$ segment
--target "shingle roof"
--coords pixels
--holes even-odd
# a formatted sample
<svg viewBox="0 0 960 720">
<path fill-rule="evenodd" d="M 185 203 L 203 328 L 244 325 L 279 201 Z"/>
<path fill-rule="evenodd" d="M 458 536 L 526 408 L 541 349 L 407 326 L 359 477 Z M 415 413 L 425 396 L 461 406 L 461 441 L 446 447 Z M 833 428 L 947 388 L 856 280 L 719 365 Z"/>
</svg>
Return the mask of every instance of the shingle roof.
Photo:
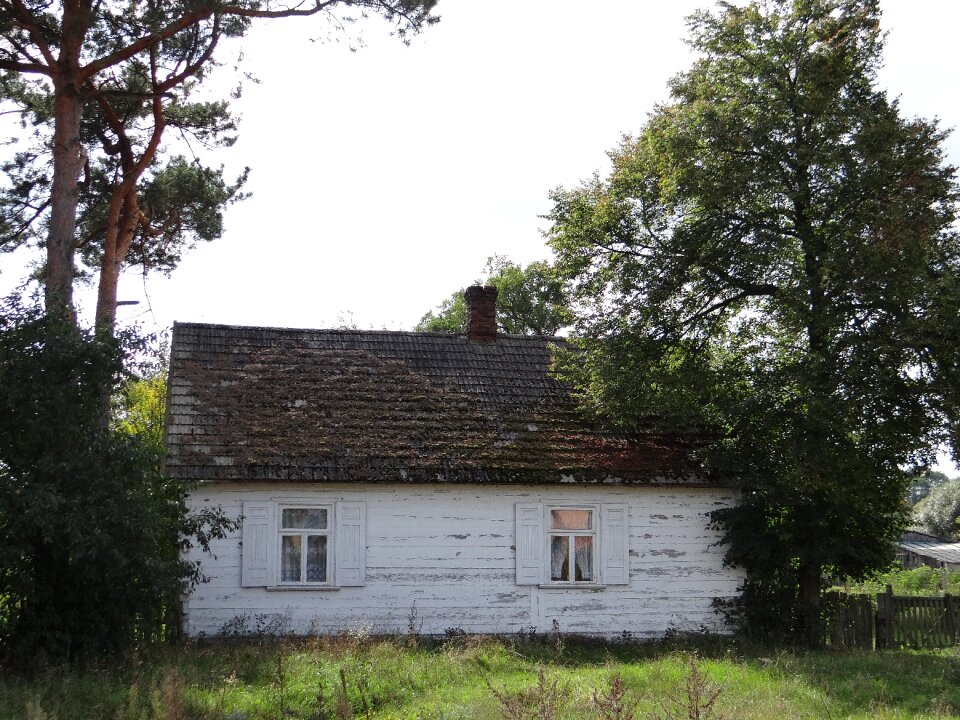
<svg viewBox="0 0 960 720">
<path fill-rule="evenodd" d="M 553 339 L 502 335 L 492 344 L 471 343 L 465 336 L 425 333 L 337 330 L 303 330 L 176 323 L 172 338 L 168 417 L 168 476 L 184 479 L 335 481 L 565 482 L 702 482 L 688 456 L 692 442 L 650 434 L 630 438 L 597 431 L 582 419 L 568 389 L 549 373 Z"/>
</svg>

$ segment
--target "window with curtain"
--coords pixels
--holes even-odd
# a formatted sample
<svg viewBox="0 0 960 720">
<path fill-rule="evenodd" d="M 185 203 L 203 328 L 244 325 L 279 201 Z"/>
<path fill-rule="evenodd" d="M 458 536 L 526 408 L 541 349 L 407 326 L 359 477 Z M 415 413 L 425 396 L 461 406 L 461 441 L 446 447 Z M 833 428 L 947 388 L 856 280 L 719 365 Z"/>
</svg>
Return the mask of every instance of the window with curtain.
<svg viewBox="0 0 960 720">
<path fill-rule="evenodd" d="M 280 584 L 320 585 L 328 583 L 330 575 L 330 516 L 329 507 L 283 507 L 280 514 Z"/>
<path fill-rule="evenodd" d="M 554 582 L 595 582 L 596 525 L 593 508 L 551 508 L 550 513 L 549 546 L 550 550 L 550 579 Z"/>
</svg>

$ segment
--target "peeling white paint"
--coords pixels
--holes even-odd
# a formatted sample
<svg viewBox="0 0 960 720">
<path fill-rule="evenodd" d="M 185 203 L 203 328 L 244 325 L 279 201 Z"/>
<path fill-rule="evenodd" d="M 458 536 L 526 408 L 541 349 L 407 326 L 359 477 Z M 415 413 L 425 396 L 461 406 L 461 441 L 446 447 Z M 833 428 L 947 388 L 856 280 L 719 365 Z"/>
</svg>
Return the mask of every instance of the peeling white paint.
<svg viewBox="0 0 960 720">
<path fill-rule="evenodd" d="M 375 632 L 406 632 L 414 601 L 423 634 L 443 634 L 448 627 L 483 633 L 514 633 L 532 628 L 549 633 L 555 620 L 562 631 L 608 636 L 629 632 L 634 637 L 659 637 L 672 625 L 681 630 L 725 630 L 712 605 L 713 598 L 735 596 L 743 575 L 723 565 L 723 549 L 715 546 L 719 535 L 708 527 L 704 513 L 733 501 L 729 489 L 570 485 L 492 485 L 487 487 L 397 483 L 393 485 L 210 483 L 203 485 L 203 499 L 191 495 L 190 506 L 219 505 L 233 518 L 240 514 L 243 501 L 272 501 L 286 496 L 326 503 L 364 501 L 367 509 L 367 569 L 364 587 L 340 587 L 336 593 L 295 590 L 277 594 L 261 588 L 240 588 L 241 550 L 238 533 L 212 543 L 212 557 L 191 549 L 187 559 L 199 560 L 210 581 L 195 588 L 185 608 L 185 629 L 190 635 L 215 634 L 235 618 L 263 615 L 285 625 L 283 632 L 335 634 L 363 622 Z M 629 507 L 629 584 L 596 589 L 517 585 L 515 573 L 515 502 L 568 503 L 627 503 Z"/>
</svg>

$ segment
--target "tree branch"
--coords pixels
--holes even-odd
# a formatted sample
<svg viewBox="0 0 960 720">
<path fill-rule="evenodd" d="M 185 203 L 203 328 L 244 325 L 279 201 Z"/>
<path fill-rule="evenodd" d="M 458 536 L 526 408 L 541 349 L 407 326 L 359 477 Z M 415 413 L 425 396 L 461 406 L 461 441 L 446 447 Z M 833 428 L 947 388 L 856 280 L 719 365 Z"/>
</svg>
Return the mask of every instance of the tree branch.
<svg viewBox="0 0 960 720">
<path fill-rule="evenodd" d="M 210 41 L 206 49 L 196 61 L 188 65 L 179 74 L 168 76 L 163 83 L 156 85 L 154 90 L 155 94 L 161 94 L 168 91 L 182 82 L 187 78 L 195 74 L 211 57 L 218 43 L 220 27 L 220 16 L 218 15 L 213 17 L 213 25 L 210 35 Z"/>
<path fill-rule="evenodd" d="M 44 37 L 41 27 L 37 24 L 36 19 L 27 9 L 23 4 L 21 0 L 14 0 L 11 4 L 13 12 L 17 19 L 17 23 L 29 34 L 31 39 L 37 47 L 47 64 L 47 74 L 52 74 L 53 69 L 56 65 L 56 60 L 51 50 Z"/>
<path fill-rule="evenodd" d="M 32 216 L 21 224 L 14 232 L 7 236 L 12 239 L 20 237 L 33 223 L 50 204 L 50 199 L 48 198 L 38 206 Z"/>
<path fill-rule="evenodd" d="M 772 285 L 754 285 L 733 296 L 717 302 L 693 314 L 683 321 L 683 326 L 689 326 L 706 317 L 720 310 L 725 309 L 734 304 L 742 300 L 752 297 L 773 296 L 778 290 L 776 286 Z"/>
<path fill-rule="evenodd" d="M 278 18 L 311 16 L 319 13 L 334 5 L 338 4 L 341 0 L 329 0 L 323 1 L 317 0 L 313 6 L 306 9 L 290 8 L 283 10 L 260 10 L 233 5 L 227 5 L 222 8 L 221 13 L 225 15 L 229 15 L 254 18 Z"/>
<path fill-rule="evenodd" d="M 40 74 L 52 76 L 52 73 L 48 67 L 41 64 L 33 63 L 26 63 L 18 61 L 4 59 L 0 59 L 0 70 L 8 70 L 16 72 Z"/>
<path fill-rule="evenodd" d="M 89 63 L 80 70 L 80 79 L 85 82 L 104 69 L 118 64 L 136 55 L 145 50 L 155 47 L 160 43 L 187 28 L 209 18 L 213 13 L 212 9 L 200 11 L 195 11 L 184 15 L 158 32 L 144 36 L 118 51 L 102 57 Z"/>
<path fill-rule="evenodd" d="M 41 61 L 30 53 L 28 48 L 20 42 L 19 42 L 17 38 L 12 35 L 8 35 L 6 39 L 13 47 L 16 51 L 18 53 L 30 63 L 43 67 L 45 67 Z"/>
<path fill-rule="evenodd" d="M 305 9 L 290 8 L 283 10 L 256 10 L 234 5 L 225 5 L 216 12 L 213 8 L 188 13 L 157 32 L 144 36 L 127 46 L 115 52 L 88 63 L 80 72 L 80 81 L 86 81 L 103 70 L 127 60 L 145 50 L 155 47 L 165 40 L 190 27 L 210 18 L 215 15 L 226 15 L 255 18 L 278 18 L 311 16 L 319 13 L 337 4 L 342 0 L 327 0 L 323 2 L 318 0 L 312 7 Z"/>
<path fill-rule="evenodd" d="M 137 210 L 140 229 L 147 235 L 151 237 L 159 237 L 163 234 L 161 230 L 153 227 L 148 217 L 144 213 L 138 206 Z"/>
</svg>

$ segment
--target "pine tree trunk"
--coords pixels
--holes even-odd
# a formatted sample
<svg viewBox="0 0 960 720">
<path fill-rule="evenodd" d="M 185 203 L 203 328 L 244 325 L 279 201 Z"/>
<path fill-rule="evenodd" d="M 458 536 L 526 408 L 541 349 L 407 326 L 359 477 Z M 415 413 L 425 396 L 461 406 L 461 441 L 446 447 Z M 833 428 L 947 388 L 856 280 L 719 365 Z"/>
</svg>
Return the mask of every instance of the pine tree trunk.
<svg viewBox="0 0 960 720">
<path fill-rule="evenodd" d="M 73 305 L 73 283 L 75 271 L 76 228 L 80 173 L 83 169 L 82 145 L 80 135 L 83 104 L 80 56 L 90 20 L 88 3 L 69 0 L 63 4 L 63 19 L 61 24 L 59 50 L 52 77 L 54 89 L 53 179 L 50 201 L 50 218 L 47 237 L 47 266 L 45 276 L 45 300 L 47 313 L 75 321 Z"/>
<path fill-rule="evenodd" d="M 98 332 L 112 335 L 115 329 L 119 276 L 130 247 L 137 231 L 139 214 L 134 180 L 133 182 L 125 182 L 115 190 L 110 202 L 104 240 L 104 247 L 99 275 L 98 296 L 95 318 L 95 327 Z"/>
<path fill-rule="evenodd" d="M 108 231 L 105 239 L 104 248 L 99 275 L 98 296 L 95 317 L 95 326 L 97 331 L 112 334 L 115 327 L 119 276 L 122 263 L 116 252 L 116 231 L 112 232 Z"/>
<path fill-rule="evenodd" d="M 80 138 L 80 124 L 83 104 L 77 88 L 71 82 L 57 84 L 54 103 L 55 121 L 53 156 L 53 181 L 50 200 L 51 210 L 47 241 L 47 266 L 45 276 L 45 300 L 47 314 L 73 319 L 73 292 L 76 219 L 79 194 L 78 180 L 83 167 Z"/>
</svg>

